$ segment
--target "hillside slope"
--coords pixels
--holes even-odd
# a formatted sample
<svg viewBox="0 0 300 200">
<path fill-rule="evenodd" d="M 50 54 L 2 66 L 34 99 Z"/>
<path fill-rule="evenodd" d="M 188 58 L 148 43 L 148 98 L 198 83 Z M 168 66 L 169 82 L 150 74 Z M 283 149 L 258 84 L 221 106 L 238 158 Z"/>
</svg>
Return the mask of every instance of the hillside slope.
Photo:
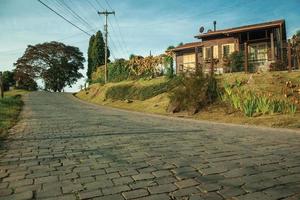
<svg viewBox="0 0 300 200">
<path fill-rule="evenodd" d="M 75 95 L 77 97 L 83 100 L 102 105 L 106 105 L 119 108 L 137 111 L 176 116 L 221 122 L 242 124 L 259 125 L 271 127 L 300 128 L 300 114 L 299 109 L 294 115 L 286 114 L 258 115 L 254 117 L 245 117 L 244 114 L 239 111 L 234 110 L 229 106 L 220 101 L 206 107 L 198 113 L 192 116 L 190 116 L 186 113 L 171 114 L 166 112 L 169 102 L 168 93 L 174 86 L 166 79 L 161 77 L 150 80 L 126 81 L 115 83 L 110 83 L 105 85 L 95 84 L 91 85 L 86 91 L 81 91 Z M 217 76 L 219 86 L 222 87 L 225 83 L 229 83 L 239 82 L 243 83 L 242 88 L 245 89 L 250 90 L 258 94 L 263 93 L 269 94 L 277 98 L 291 98 L 291 91 L 287 91 L 286 86 L 288 82 L 292 83 L 295 87 L 294 92 L 300 89 L 300 71 L 296 71 L 291 73 L 285 72 L 273 72 L 250 74 L 238 73 L 226 74 Z M 300 98 L 300 94 L 294 93 L 293 98 Z M 112 92 L 114 93 L 113 98 L 109 98 Z"/>
</svg>

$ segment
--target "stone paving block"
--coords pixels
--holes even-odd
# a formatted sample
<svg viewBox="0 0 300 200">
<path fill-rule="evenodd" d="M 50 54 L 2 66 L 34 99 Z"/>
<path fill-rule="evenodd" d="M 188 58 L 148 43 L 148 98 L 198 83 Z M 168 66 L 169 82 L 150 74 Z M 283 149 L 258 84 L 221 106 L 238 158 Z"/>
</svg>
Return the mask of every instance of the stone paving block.
<svg viewBox="0 0 300 200">
<path fill-rule="evenodd" d="M 14 189 L 16 193 L 18 193 L 28 191 L 39 191 L 41 190 L 41 186 L 39 183 L 38 185 L 36 184 L 32 185 L 30 185 L 18 187 Z"/>
<path fill-rule="evenodd" d="M 221 188 L 222 187 L 218 184 L 210 183 L 207 184 L 205 183 L 198 186 L 198 188 L 199 188 L 201 192 L 206 193 L 220 190 Z"/>
<path fill-rule="evenodd" d="M 193 195 L 188 199 L 191 200 L 223 200 L 223 198 L 219 195 L 216 193 L 209 193 L 207 194 L 197 194 Z"/>
<path fill-rule="evenodd" d="M 35 178 L 34 180 L 35 184 L 48 183 L 52 182 L 56 182 L 58 181 L 58 177 L 56 176 L 45 176 L 47 177 L 43 177 Z"/>
<path fill-rule="evenodd" d="M 122 193 L 126 200 L 129 199 L 134 199 L 140 197 L 147 196 L 149 194 L 147 190 L 145 189 L 136 189 L 138 190 L 127 191 L 129 192 L 124 192 Z"/>
<path fill-rule="evenodd" d="M 165 177 L 155 178 L 154 181 L 158 184 L 162 184 L 173 183 L 177 181 L 178 181 L 175 177 L 171 176 L 169 176 Z"/>
<path fill-rule="evenodd" d="M 166 194 L 159 194 L 155 195 L 152 195 L 140 198 L 135 199 L 137 200 L 170 200 L 170 197 Z"/>
<path fill-rule="evenodd" d="M 148 188 L 148 189 L 151 194 L 155 194 L 166 193 L 171 192 L 177 189 L 177 187 L 173 184 L 165 184 L 163 185 L 152 186 Z"/>
<path fill-rule="evenodd" d="M 104 195 L 109 195 L 123 192 L 128 191 L 131 189 L 126 185 L 122 185 L 120 186 L 115 186 L 107 188 L 103 188 L 102 191 Z"/>
<path fill-rule="evenodd" d="M 9 183 L 7 182 L 3 182 L 1 183 L 0 184 L 0 189 L 2 189 L 7 188 Z"/>
<path fill-rule="evenodd" d="M 96 180 L 100 180 L 111 179 L 120 177 L 119 173 L 114 172 L 116 173 L 111 173 L 107 174 L 99 175 L 96 176 Z"/>
<path fill-rule="evenodd" d="M 160 177 L 171 176 L 172 174 L 170 171 L 166 170 L 159 170 L 161 171 L 156 171 L 152 172 L 153 175 L 158 178 Z"/>
<path fill-rule="evenodd" d="M 74 181 L 74 182 L 83 184 L 88 183 L 95 182 L 95 178 L 93 177 L 84 177 L 82 178 L 76 178 Z"/>
<path fill-rule="evenodd" d="M 0 189 L 0 198 L 2 196 L 6 196 L 12 194 L 13 192 L 14 191 L 10 188 L 6 188 L 4 189 Z"/>
<path fill-rule="evenodd" d="M 1 200 L 29 200 L 33 198 L 33 192 L 31 191 L 27 191 L 25 192 L 13 194 L 9 196 L 3 197 L 1 197 Z"/>
<path fill-rule="evenodd" d="M 226 172 L 229 170 L 223 167 L 211 167 L 209 168 L 201 169 L 200 172 L 205 175 L 210 175 L 219 174 L 225 172 Z"/>
<path fill-rule="evenodd" d="M 133 169 L 129 169 L 129 170 L 120 171 L 119 174 L 120 172 L 121 176 L 128 176 L 140 174 L 139 173 L 137 170 Z"/>
<path fill-rule="evenodd" d="M 156 182 L 155 182 L 151 180 L 140 180 L 142 181 L 137 181 L 133 183 L 129 184 L 129 186 L 133 189 L 146 188 L 152 186 L 157 185 Z"/>
<path fill-rule="evenodd" d="M 33 180 L 31 179 L 23 179 L 21 180 L 13 181 L 9 183 L 9 187 L 13 187 L 13 188 L 22 186 L 29 185 L 33 184 Z"/>
<path fill-rule="evenodd" d="M 99 190 L 95 190 L 91 191 L 83 191 L 79 193 L 79 198 L 82 199 L 88 199 L 101 196 L 103 195 L 101 191 Z"/>
<path fill-rule="evenodd" d="M 196 169 L 192 167 L 179 167 L 181 168 L 176 168 L 172 170 L 175 174 L 177 174 L 187 172 L 196 171 Z"/>
<path fill-rule="evenodd" d="M 125 177 L 122 177 L 113 179 L 114 184 L 117 185 L 124 185 L 134 182 L 134 180 L 129 176 Z"/>
<path fill-rule="evenodd" d="M 93 199 L 95 200 L 124 200 L 123 196 L 119 194 L 115 194 L 113 195 L 109 195 L 101 197 L 97 197 Z"/>
<path fill-rule="evenodd" d="M 77 200 L 76 195 L 74 194 L 68 194 L 66 195 L 59 196 L 53 197 L 51 197 L 43 199 L 44 200 Z"/>
<path fill-rule="evenodd" d="M 110 187 L 114 185 L 112 181 L 108 179 L 104 179 L 106 180 L 101 180 L 93 182 L 86 183 L 85 186 L 86 188 L 91 190 L 94 189 L 105 188 Z"/>
<path fill-rule="evenodd" d="M 260 199 L 267 200 L 274 200 L 274 198 L 269 195 L 266 194 L 262 192 L 254 192 L 256 193 L 251 193 L 243 195 L 236 197 L 235 198 L 235 199 L 240 200 L 256 200 Z"/>
<path fill-rule="evenodd" d="M 242 189 L 237 187 L 226 187 L 228 188 L 224 188 L 218 191 L 218 193 L 226 199 L 228 199 L 238 196 L 245 194 L 247 193 Z"/>
<path fill-rule="evenodd" d="M 136 181 L 150 179 L 154 178 L 155 176 L 150 173 L 145 173 L 141 174 L 133 175 L 132 178 Z"/>
<path fill-rule="evenodd" d="M 69 193 L 71 193 L 83 190 L 84 189 L 82 185 L 78 183 L 74 184 L 70 184 L 64 185 L 62 186 L 62 190 L 64 194 Z"/>
<path fill-rule="evenodd" d="M 198 182 L 193 179 L 187 179 L 185 180 L 180 181 L 176 182 L 175 181 L 175 185 L 180 188 L 184 188 L 194 186 L 199 185 L 199 182 Z"/>
<path fill-rule="evenodd" d="M 97 170 L 93 170 L 89 171 L 79 172 L 79 176 L 82 177 L 92 176 L 101 175 L 105 174 L 105 171 L 103 169 L 99 169 Z"/>
<path fill-rule="evenodd" d="M 199 189 L 195 187 L 191 187 L 187 188 L 181 189 L 175 191 L 171 193 L 171 197 L 172 196 L 176 198 L 177 196 L 177 198 L 185 196 L 193 196 L 191 195 L 201 193 Z"/>
</svg>

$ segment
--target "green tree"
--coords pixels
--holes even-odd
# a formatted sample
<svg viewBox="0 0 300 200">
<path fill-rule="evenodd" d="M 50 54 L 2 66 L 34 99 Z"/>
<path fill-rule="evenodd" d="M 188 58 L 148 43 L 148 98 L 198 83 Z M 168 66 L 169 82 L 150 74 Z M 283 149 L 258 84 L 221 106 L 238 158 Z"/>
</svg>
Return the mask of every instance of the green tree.
<svg viewBox="0 0 300 200">
<path fill-rule="evenodd" d="M 94 64 L 93 63 L 93 59 L 92 54 L 93 44 L 95 39 L 95 35 L 92 35 L 89 41 L 88 54 L 87 52 L 88 60 L 88 65 L 87 72 L 86 74 L 88 78 L 88 82 L 91 82 L 89 81 L 91 78 L 91 76 Z"/>
<path fill-rule="evenodd" d="M 36 82 L 31 76 L 27 74 L 22 71 L 16 71 L 14 77 L 14 78 L 16 81 L 16 88 L 18 89 L 22 89 L 26 90 L 33 91 L 37 90 L 38 86 Z"/>
<path fill-rule="evenodd" d="M 12 71 L 4 71 L 3 74 L 3 83 L 4 91 L 10 90 L 9 89 L 10 87 L 15 85 L 14 74 L 14 72 Z"/>
<path fill-rule="evenodd" d="M 52 42 L 48 43 L 39 44 L 34 46 L 29 45 L 26 50 L 23 56 L 19 58 L 15 64 L 17 74 L 23 76 L 31 78 L 29 79 L 40 78 L 44 80 L 46 90 L 51 90 L 57 92 L 61 92 L 63 88 L 67 86 L 71 86 L 79 79 L 84 76 L 79 72 L 80 69 L 84 69 L 83 63 L 85 60 L 82 53 L 77 47 L 69 46 L 62 43 L 56 42 Z"/>
<path fill-rule="evenodd" d="M 91 75 L 96 69 L 96 68 L 101 66 L 105 64 L 105 43 L 101 31 L 97 31 L 96 35 L 91 36 L 89 44 L 88 53 L 88 68 L 87 73 L 88 79 L 91 79 Z M 108 59 L 110 55 L 110 52 L 108 49 Z"/>
<path fill-rule="evenodd" d="M 175 46 L 171 45 L 167 48 L 167 50 L 171 50 L 175 48 Z"/>
</svg>

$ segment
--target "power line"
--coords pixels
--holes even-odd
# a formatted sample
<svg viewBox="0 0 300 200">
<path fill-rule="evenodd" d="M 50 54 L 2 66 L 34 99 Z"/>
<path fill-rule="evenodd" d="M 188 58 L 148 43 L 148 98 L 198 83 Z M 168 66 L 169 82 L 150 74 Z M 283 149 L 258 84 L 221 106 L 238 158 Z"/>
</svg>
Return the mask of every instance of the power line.
<svg viewBox="0 0 300 200">
<path fill-rule="evenodd" d="M 46 4 L 40 0 L 36 0 L 42 4 L 57 15 L 66 21 L 70 24 L 75 27 L 89 36 L 93 36 L 87 32 L 73 23 L 57 12 Z"/>
<path fill-rule="evenodd" d="M 128 53 L 124 47 L 121 43 L 120 41 L 122 40 L 117 39 L 119 40 L 116 40 L 120 48 L 120 49 L 122 52 L 123 53 L 127 54 Z M 111 27 L 114 34 L 116 35 L 117 34 L 115 30 L 113 24 L 112 26 L 112 22 L 111 24 L 109 19 L 108 22 L 110 26 Z"/>
<path fill-rule="evenodd" d="M 113 10 L 113 9 L 107 0 L 105 0 L 106 3 L 111 10 Z"/>
<path fill-rule="evenodd" d="M 118 30 L 118 32 L 120 36 L 121 39 L 119 40 L 121 41 L 120 43 L 118 39 L 118 41 L 123 50 L 125 50 L 125 51 L 128 55 L 130 54 L 126 43 L 125 42 L 124 38 L 121 31 L 120 26 L 118 22 L 118 18 L 115 14 L 114 18 L 116 22 Z M 112 5 L 111 7 L 110 3 L 106 0 L 105 1 L 108 7 L 112 10 L 113 10 Z M 113 32 L 115 32 L 112 25 L 111 26 L 113 30 Z M 121 44 L 122 42 L 122 46 Z"/>
<path fill-rule="evenodd" d="M 82 17 L 73 10 L 67 3 L 63 0 L 62 1 L 56 0 L 62 7 L 66 8 L 68 12 L 76 18 L 76 19 L 80 21 L 88 27 L 86 28 L 91 28 L 92 26 Z"/>
</svg>

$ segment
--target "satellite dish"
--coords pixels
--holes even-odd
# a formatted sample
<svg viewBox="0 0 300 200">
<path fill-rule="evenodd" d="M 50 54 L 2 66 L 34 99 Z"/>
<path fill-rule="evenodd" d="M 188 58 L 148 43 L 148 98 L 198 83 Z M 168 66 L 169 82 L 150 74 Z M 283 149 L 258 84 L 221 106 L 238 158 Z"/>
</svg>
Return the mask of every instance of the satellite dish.
<svg viewBox="0 0 300 200">
<path fill-rule="evenodd" d="M 204 31 L 204 27 L 202 25 L 199 30 L 200 33 L 203 33 Z"/>
<path fill-rule="evenodd" d="M 210 33 L 208 32 L 212 32 L 212 30 L 210 28 L 207 32 Z"/>
</svg>

